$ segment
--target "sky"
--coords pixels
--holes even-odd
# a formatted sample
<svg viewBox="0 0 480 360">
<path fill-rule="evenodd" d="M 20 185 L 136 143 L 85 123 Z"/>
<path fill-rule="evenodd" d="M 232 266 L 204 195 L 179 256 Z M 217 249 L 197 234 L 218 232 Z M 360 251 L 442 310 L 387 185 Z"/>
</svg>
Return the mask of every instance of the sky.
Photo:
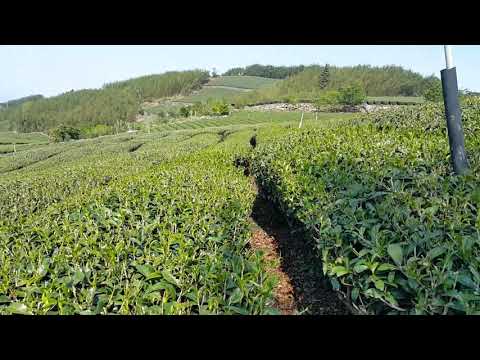
<svg viewBox="0 0 480 360">
<path fill-rule="evenodd" d="M 257 63 L 267 65 L 329 64 L 339 66 L 366 64 L 374 66 L 391 65 L 399 65 L 424 75 L 434 74 L 440 77 L 440 70 L 446 66 L 442 46 L 406 45 L 371 45 L 367 46 L 325 45 L 264 45 L 214 45 L 126 46 L 82 45 L 62 46 L 25 45 L 21 46 L 0 45 L 0 102 L 35 94 L 53 96 L 68 91 L 89 88 L 98 88 L 106 83 L 144 75 L 155 74 L 173 70 L 203 69 L 211 71 L 214 67 L 219 74 L 233 67 L 246 66 Z M 453 56 L 458 78 L 459 88 L 480 91 L 480 73 L 477 68 L 480 61 L 480 46 L 459 46 L 453 46 Z"/>
</svg>

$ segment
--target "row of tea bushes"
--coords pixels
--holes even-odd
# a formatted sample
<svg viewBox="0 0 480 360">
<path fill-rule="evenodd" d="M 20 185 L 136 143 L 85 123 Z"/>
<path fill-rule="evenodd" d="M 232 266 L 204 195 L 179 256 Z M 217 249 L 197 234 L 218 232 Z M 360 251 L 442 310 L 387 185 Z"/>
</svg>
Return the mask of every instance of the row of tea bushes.
<svg viewBox="0 0 480 360">
<path fill-rule="evenodd" d="M 77 194 L 47 208 L 39 214 L 32 214 L 22 222 L 4 225 L 0 234 L 0 313 L 43 314 L 257 314 L 276 313 L 270 306 L 274 280 L 266 274 L 263 257 L 248 248 L 247 244 L 250 233 L 248 219 L 255 195 L 247 178 L 231 164 L 232 155 L 226 145 L 216 146 L 178 156 L 116 181 L 106 189 L 96 188 L 85 194 Z"/>
<path fill-rule="evenodd" d="M 441 109 L 433 105 L 393 112 L 374 113 L 353 125 L 327 129 L 290 130 L 282 136 L 260 138 L 259 145 L 250 156 L 251 170 L 262 188 L 285 214 L 296 224 L 302 226 L 315 241 L 319 258 L 323 263 L 324 274 L 330 278 L 332 286 L 344 295 L 359 312 L 373 313 L 428 314 L 480 314 L 480 218 L 478 214 L 480 203 L 480 112 L 476 104 L 470 104 L 464 111 L 466 139 L 471 165 L 471 173 L 461 177 L 452 175 L 449 159 L 449 149 Z"/>
</svg>

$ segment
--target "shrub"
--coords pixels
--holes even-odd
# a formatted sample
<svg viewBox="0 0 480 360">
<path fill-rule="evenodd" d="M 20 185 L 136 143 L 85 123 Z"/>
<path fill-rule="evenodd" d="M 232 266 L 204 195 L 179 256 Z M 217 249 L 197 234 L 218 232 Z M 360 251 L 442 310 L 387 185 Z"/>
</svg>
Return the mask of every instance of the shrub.
<svg viewBox="0 0 480 360">
<path fill-rule="evenodd" d="M 366 101 L 366 95 L 364 90 L 359 84 L 356 84 L 340 89 L 339 94 L 338 101 L 340 104 L 353 106 L 354 105 L 358 105 Z"/>
<path fill-rule="evenodd" d="M 114 130 L 112 126 L 110 126 L 102 124 L 98 124 L 92 127 L 82 129 L 82 137 L 88 138 L 92 138 L 96 137 L 101 136 L 112 134 L 114 133 Z"/>
<path fill-rule="evenodd" d="M 190 107 L 184 106 L 182 107 L 181 107 L 179 111 L 181 116 L 184 117 L 189 117 L 191 113 L 191 111 Z"/>
<path fill-rule="evenodd" d="M 187 106 L 182 106 L 180 109 L 180 115 L 183 117 L 189 117 L 190 115 L 190 108 Z"/>
<path fill-rule="evenodd" d="M 425 88 L 423 92 L 423 97 L 424 97 L 426 101 L 433 102 L 439 102 L 443 101 L 443 95 L 441 81 L 437 79 L 436 81 L 433 81 L 428 84 Z"/>
<path fill-rule="evenodd" d="M 198 102 L 200 103 L 195 103 L 195 104 L 191 106 L 191 111 L 192 115 L 200 116 L 209 114 L 209 110 L 208 109 L 209 107 L 206 102 Z"/>
<path fill-rule="evenodd" d="M 60 142 L 67 141 L 73 139 L 79 139 L 80 137 L 81 132 L 79 129 L 62 125 L 60 125 L 60 126 L 49 131 L 49 135 L 53 142 Z"/>
<path fill-rule="evenodd" d="M 315 104 L 317 108 L 322 106 L 325 105 L 334 105 L 338 104 L 340 93 L 337 91 L 331 90 L 333 91 L 325 91 L 321 93 L 315 102 Z"/>
<path fill-rule="evenodd" d="M 230 109 L 228 104 L 224 102 L 215 102 L 211 107 L 211 111 L 213 115 L 219 115 L 217 116 L 223 115 L 227 115 L 230 113 Z"/>
</svg>

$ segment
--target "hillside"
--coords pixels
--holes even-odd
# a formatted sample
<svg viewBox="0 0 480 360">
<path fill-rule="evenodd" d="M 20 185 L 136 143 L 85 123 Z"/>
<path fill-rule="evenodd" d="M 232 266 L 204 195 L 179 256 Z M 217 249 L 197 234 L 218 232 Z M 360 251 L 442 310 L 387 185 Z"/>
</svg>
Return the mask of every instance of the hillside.
<svg viewBox="0 0 480 360">
<path fill-rule="evenodd" d="M 362 65 L 350 67 L 341 67 L 329 66 L 326 75 L 324 66 L 312 65 L 306 67 L 301 71 L 285 79 L 246 94 L 241 94 L 232 101 L 239 105 L 253 104 L 263 102 L 276 101 L 288 99 L 316 100 L 323 91 L 336 90 L 357 83 L 363 88 L 369 97 L 417 97 L 422 96 L 424 91 L 429 84 L 439 80 L 433 77 L 425 77 L 417 73 L 395 66 L 374 67 Z"/>
<path fill-rule="evenodd" d="M 11 107 L 21 105 L 21 104 L 29 101 L 33 101 L 42 99 L 45 97 L 42 95 L 33 95 L 29 96 L 12 100 L 8 101 L 9 102 L 0 103 L 0 109 L 3 108 Z"/>
<path fill-rule="evenodd" d="M 46 131 L 61 125 L 71 126 L 79 129 L 90 136 L 96 136 L 97 126 L 102 126 L 102 133 L 112 133 L 124 130 L 134 121 L 140 109 L 142 103 L 147 100 L 177 95 L 186 95 L 198 88 L 208 79 L 208 72 L 196 71 L 170 72 L 158 75 L 152 75 L 109 84 L 100 89 L 89 89 L 69 92 L 53 97 L 32 101 L 27 101 L 18 106 L 0 111 L 0 123 L 2 127 L 21 132 Z"/>
<path fill-rule="evenodd" d="M 278 80 L 274 79 L 252 76 L 221 76 L 212 78 L 206 83 L 203 86 L 200 90 L 194 92 L 189 96 L 183 97 L 180 101 L 188 103 L 203 102 L 212 99 L 223 101 L 230 102 L 238 96 L 250 91 L 261 89 L 272 85 L 278 82 Z"/>
<path fill-rule="evenodd" d="M 168 98 L 175 98 L 176 103 L 204 103 L 211 100 L 222 101 L 239 106 L 264 102 L 279 101 L 288 101 L 292 99 L 313 100 L 317 99 L 322 91 L 341 88 L 354 82 L 360 82 L 370 97 L 400 96 L 409 97 L 422 93 L 422 89 L 430 80 L 418 74 L 393 66 L 380 68 L 367 66 L 345 67 L 330 66 L 325 85 L 321 91 L 320 86 L 325 70 L 323 66 L 309 66 L 273 69 L 290 74 L 286 79 L 282 80 L 260 76 L 234 75 L 210 78 L 208 72 L 198 70 L 179 72 L 169 72 L 157 75 L 152 75 L 106 84 L 100 89 L 88 89 L 68 92 L 54 97 L 46 98 L 39 96 L 29 97 L 10 102 L 16 104 L 0 111 L 0 129 L 24 132 L 47 131 L 62 125 L 78 129 L 84 138 L 120 132 L 135 126 L 135 121 L 144 109 L 142 104 Z M 268 67 L 253 66 L 248 68 L 251 73 L 268 74 L 273 70 Z M 159 105 L 156 112 L 169 114 L 170 106 L 164 112 Z"/>
</svg>

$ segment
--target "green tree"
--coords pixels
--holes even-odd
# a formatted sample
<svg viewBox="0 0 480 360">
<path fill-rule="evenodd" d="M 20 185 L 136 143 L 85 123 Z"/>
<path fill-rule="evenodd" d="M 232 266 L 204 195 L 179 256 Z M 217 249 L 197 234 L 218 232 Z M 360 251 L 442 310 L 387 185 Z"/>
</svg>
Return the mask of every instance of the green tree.
<svg viewBox="0 0 480 360">
<path fill-rule="evenodd" d="M 428 82 L 423 91 L 423 97 L 424 97 L 426 101 L 433 102 L 439 102 L 443 101 L 443 94 L 441 82 L 438 78 L 435 78 Z"/>
<path fill-rule="evenodd" d="M 340 104 L 353 106 L 354 105 L 358 105 L 366 101 L 366 95 L 364 90 L 362 86 L 357 83 L 340 89 L 338 101 Z"/>
<path fill-rule="evenodd" d="M 81 131 L 78 129 L 72 127 L 68 127 L 63 125 L 61 125 L 58 127 L 50 130 L 49 133 L 50 137 L 54 142 L 58 142 L 67 141 L 73 139 L 79 139 L 80 137 Z"/>
<path fill-rule="evenodd" d="M 320 76 L 319 81 L 319 88 L 323 90 L 324 89 L 328 86 L 330 79 L 330 71 L 329 66 L 330 65 L 326 64 Z"/>
</svg>

